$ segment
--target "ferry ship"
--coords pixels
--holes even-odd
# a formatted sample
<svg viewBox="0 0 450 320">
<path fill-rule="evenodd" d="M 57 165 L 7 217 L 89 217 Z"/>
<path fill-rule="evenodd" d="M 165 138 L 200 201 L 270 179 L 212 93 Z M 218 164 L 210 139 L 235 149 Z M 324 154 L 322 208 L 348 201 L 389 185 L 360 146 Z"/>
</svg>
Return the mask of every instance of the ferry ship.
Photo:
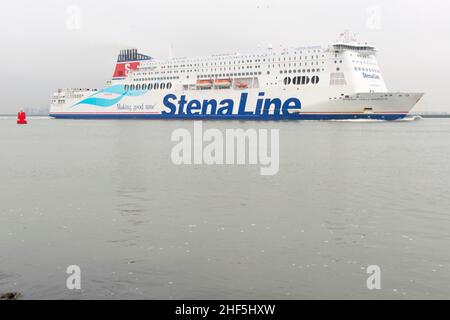
<svg viewBox="0 0 450 320">
<path fill-rule="evenodd" d="M 113 76 L 104 89 L 86 89 L 80 88 L 60 89 L 53 95 L 50 110 L 50 117 L 70 119 L 205 119 L 276 120 L 336 120 L 359 119 L 396 120 L 405 118 L 422 97 L 424 93 L 404 92 L 391 92 L 387 88 L 377 61 L 377 50 L 375 46 L 346 39 L 340 39 L 326 47 L 316 46 L 274 49 L 270 47 L 262 52 L 251 54 L 225 54 L 194 58 L 174 58 L 163 61 L 141 53 L 136 49 L 125 49 L 120 51 Z"/>
</svg>

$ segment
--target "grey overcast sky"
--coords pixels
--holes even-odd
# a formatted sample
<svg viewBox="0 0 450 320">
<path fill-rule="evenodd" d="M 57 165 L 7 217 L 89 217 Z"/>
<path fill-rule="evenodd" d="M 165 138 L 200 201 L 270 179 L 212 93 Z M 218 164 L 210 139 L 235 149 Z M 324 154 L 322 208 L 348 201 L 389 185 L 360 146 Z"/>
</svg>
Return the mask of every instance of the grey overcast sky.
<svg viewBox="0 0 450 320">
<path fill-rule="evenodd" d="M 111 77 L 117 53 L 123 47 L 137 47 L 142 52 L 158 58 L 167 58 L 171 45 L 174 57 L 239 52 L 249 52 L 268 45 L 278 46 L 329 45 L 345 28 L 357 34 L 359 40 L 376 44 L 379 50 L 378 60 L 390 91 L 422 91 L 427 94 L 416 110 L 423 111 L 450 111 L 448 103 L 448 76 L 450 69 L 450 23 L 449 19 L 450 1 L 446 0 L 224 0 L 89 0 L 1 0 L 0 5 L 0 57 L 2 62 L 1 97 L 0 113 L 15 112 L 21 107 L 47 106 L 53 91 L 60 87 L 101 87 Z"/>
</svg>

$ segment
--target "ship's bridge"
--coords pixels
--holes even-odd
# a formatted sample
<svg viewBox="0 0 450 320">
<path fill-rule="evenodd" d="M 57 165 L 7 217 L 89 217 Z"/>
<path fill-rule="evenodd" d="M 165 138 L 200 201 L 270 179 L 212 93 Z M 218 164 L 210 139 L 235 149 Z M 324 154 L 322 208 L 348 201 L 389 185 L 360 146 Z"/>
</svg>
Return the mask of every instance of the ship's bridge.
<svg viewBox="0 0 450 320">
<path fill-rule="evenodd" d="M 340 52 L 348 50 L 354 51 L 363 54 L 375 54 L 377 51 L 375 46 L 367 44 L 368 43 L 362 44 L 358 43 L 338 42 L 331 44 L 331 49 L 335 51 Z"/>
</svg>

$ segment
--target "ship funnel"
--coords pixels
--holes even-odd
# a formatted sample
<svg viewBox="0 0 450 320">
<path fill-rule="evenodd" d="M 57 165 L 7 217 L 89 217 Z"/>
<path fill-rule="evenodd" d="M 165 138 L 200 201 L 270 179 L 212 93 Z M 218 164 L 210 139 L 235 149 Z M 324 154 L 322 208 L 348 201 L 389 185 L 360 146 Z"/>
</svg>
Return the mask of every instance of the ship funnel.
<svg viewBox="0 0 450 320">
<path fill-rule="evenodd" d="M 124 49 L 119 51 L 116 67 L 113 76 L 113 80 L 117 80 L 122 79 L 127 77 L 129 71 L 138 69 L 142 61 L 152 60 L 153 58 L 150 56 L 138 53 L 138 49 Z"/>
</svg>

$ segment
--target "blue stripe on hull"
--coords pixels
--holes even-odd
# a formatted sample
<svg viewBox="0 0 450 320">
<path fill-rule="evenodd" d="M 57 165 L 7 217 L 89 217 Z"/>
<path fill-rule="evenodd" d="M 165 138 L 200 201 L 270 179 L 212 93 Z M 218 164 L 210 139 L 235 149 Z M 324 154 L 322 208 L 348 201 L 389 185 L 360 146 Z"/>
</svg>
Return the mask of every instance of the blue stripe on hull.
<svg viewBox="0 0 450 320">
<path fill-rule="evenodd" d="M 299 114 L 284 116 L 257 116 L 235 115 L 228 116 L 208 115 L 177 115 L 143 114 L 64 114 L 50 114 L 51 117 L 62 119 L 168 119 L 207 120 L 239 120 L 262 121 L 300 120 L 351 120 L 356 119 L 379 120 L 386 120 L 391 121 L 403 119 L 407 114 Z"/>
</svg>

